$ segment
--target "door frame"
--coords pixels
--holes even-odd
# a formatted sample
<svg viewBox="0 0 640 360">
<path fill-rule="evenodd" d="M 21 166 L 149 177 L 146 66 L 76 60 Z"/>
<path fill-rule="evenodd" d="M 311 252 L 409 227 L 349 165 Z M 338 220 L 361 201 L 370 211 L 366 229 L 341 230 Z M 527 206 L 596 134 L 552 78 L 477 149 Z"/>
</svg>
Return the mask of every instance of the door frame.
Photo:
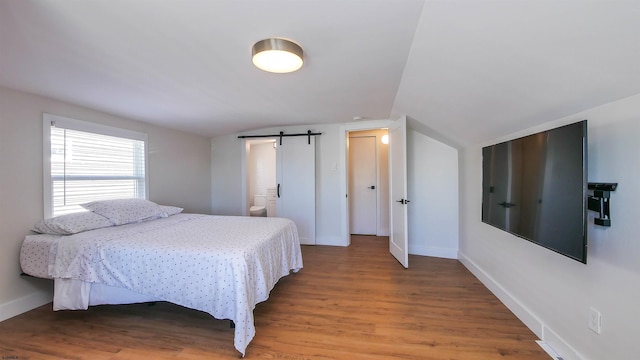
<svg viewBox="0 0 640 360">
<path fill-rule="evenodd" d="M 252 144 L 257 144 L 262 142 L 277 141 L 277 137 L 268 137 L 270 138 L 255 139 L 251 139 L 247 138 L 241 139 L 240 143 L 241 153 L 241 187 L 241 215 L 248 216 L 250 215 L 251 198 L 250 197 L 250 185 L 247 179 L 247 169 L 248 159 L 250 152 L 250 148 Z"/>
<path fill-rule="evenodd" d="M 348 190 L 348 156 L 347 147 L 349 132 L 367 130 L 374 130 L 382 128 L 387 128 L 395 121 L 387 119 L 385 120 L 374 120 L 362 121 L 344 124 L 340 129 L 339 136 L 339 163 L 340 193 L 344 195 L 341 200 L 341 204 L 340 208 L 341 214 L 341 238 L 340 245 L 345 246 L 350 246 L 350 231 L 349 202 L 347 198 Z"/>
<path fill-rule="evenodd" d="M 361 173 L 353 171 L 356 164 L 347 163 L 348 176 L 347 174 L 348 184 L 352 185 L 348 189 L 348 193 L 352 194 L 352 198 L 348 199 L 350 210 L 350 233 L 354 231 L 353 226 L 356 219 L 360 213 L 360 221 L 363 219 L 361 215 L 366 213 L 372 209 L 373 213 L 372 219 L 367 217 L 365 224 L 366 232 L 356 232 L 356 234 L 371 235 L 379 235 L 380 220 L 381 192 L 381 181 L 379 151 L 379 135 L 367 132 L 363 136 L 361 132 L 349 132 L 349 150 L 347 153 L 348 158 L 353 159 L 354 150 L 357 148 L 361 151 L 360 154 L 366 156 L 374 155 L 372 162 L 365 162 L 369 171 L 373 165 L 373 180 L 360 183 L 356 185 L 363 186 L 358 190 L 363 191 L 364 187 L 373 185 L 375 193 L 373 195 L 371 189 L 366 190 L 366 196 L 369 196 L 374 195 L 375 202 L 374 206 L 362 206 L 362 202 L 356 201 L 356 196 L 358 189 L 353 187 L 355 181 Z M 367 143 L 359 145 L 362 147 L 353 146 L 359 141 L 362 141 L 362 139 L 366 139 Z M 365 205 L 371 205 L 371 203 L 367 203 L 365 199 Z M 369 151 L 371 146 L 373 146 L 373 150 Z M 367 172 L 367 176 L 372 174 Z M 362 226 L 363 222 L 358 224 Z M 373 225 L 373 231 L 370 230 Z M 361 150 L 366 149 L 366 151 Z"/>
</svg>

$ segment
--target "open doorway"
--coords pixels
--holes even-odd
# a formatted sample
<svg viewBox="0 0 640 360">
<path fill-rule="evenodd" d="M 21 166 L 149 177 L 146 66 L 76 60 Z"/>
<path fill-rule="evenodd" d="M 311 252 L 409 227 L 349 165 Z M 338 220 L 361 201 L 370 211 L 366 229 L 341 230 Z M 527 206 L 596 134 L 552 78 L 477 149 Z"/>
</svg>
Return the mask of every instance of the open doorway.
<svg viewBox="0 0 640 360">
<path fill-rule="evenodd" d="M 356 235 L 389 236 L 389 194 L 388 149 L 388 132 L 386 128 L 366 130 L 349 131 L 347 135 L 347 182 L 349 218 L 349 234 Z"/>
<path fill-rule="evenodd" d="M 344 221 L 342 223 L 342 231 L 345 247 L 350 244 L 351 233 L 350 228 L 349 192 L 348 188 L 349 146 L 349 136 L 351 132 L 368 130 L 387 129 L 389 138 L 388 151 L 388 174 L 386 178 L 388 182 L 388 205 L 383 208 L 389 211 L 387 217 L 389 225 L 388 230 L 390 252 L 403 267 L 408 268 L 408 206 L 410 202 L 407 198 L 407 157 L 406 139 L 407 119 L 405 115 L 395 120 L 375 120 L 360 122 L 349 123 L 340 130 L 344 132 L 344 137 L 341 136 L 340 150 L 344 162 L 341 168 L 341 175 L 344 180 L 341 187 L 346 195 L 341 207 Z M 377 208 L 383 210 L 382 205 Z"/>
<path fill-rule="evenodd" d="M 276 217 L 276 139 L 261 139 L 259 140 L 246 140 L 246 147 L 247 151 L 246 156 L 246 199 L 248 215 L 253 216 L 261 216 Z"/>
</svg>

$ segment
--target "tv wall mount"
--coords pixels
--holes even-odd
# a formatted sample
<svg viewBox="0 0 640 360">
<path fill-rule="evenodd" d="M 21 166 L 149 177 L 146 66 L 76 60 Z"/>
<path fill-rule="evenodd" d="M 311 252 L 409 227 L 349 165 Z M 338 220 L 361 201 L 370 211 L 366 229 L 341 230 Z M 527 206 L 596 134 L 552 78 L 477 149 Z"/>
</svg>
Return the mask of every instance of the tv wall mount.
<svg viewBox="0 0 640 360">
<path fill-rule="evenodd" d="M 618 183 L 588 183 L 588 189 L 593 191 L 593 195 L 588 195 L 588 209 L 599 213 L 599 217 L 594 218 L 594 224 L 606 227 L 611 227 L 610 210 L 610 192 L 616 190 Z"/>
</svg>

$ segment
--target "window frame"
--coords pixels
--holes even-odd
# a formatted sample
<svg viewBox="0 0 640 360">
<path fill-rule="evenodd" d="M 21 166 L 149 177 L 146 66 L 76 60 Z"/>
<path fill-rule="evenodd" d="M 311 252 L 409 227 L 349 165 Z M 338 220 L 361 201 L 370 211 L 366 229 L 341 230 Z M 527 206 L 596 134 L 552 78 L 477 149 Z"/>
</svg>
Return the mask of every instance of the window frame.
<svg viewBox="0 0 640 360">
<path fill-rule="evenodd" d="M 63 128 L 90 133 L 136 140 L 144 142 L 144 168 L 145 174 L 144 178 L 145 186 L 145 191 L 144 198 L 148 200 L 149 194 L 148 145 L 148 135 L 145 133 L 96 123 L 45 113 L 43 113 L 43 192 L 44 218 L 49 218 L 53 216 L 53 183 L 51 173 L 51 128 L 56 125 Z"/>
</svg>

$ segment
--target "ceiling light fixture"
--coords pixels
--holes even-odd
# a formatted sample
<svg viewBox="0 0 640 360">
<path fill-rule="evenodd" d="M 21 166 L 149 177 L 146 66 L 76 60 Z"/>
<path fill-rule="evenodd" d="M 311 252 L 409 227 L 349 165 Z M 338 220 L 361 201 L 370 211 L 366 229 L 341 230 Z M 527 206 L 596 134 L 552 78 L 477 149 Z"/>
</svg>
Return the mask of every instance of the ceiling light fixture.
<svg viewBox="0 0 640 360">
<path fill-rule="evenodd" d="M 270 38 L 259 41 L 253 45 L 252 52 L 252 61 L 255 66 L 265 71 L 276 73 L 286 73 L 295 71 L 301 68 L 303 64 L 303 50 L 299 45 L 289 40 L 278 38 Z"/>
</svg>

